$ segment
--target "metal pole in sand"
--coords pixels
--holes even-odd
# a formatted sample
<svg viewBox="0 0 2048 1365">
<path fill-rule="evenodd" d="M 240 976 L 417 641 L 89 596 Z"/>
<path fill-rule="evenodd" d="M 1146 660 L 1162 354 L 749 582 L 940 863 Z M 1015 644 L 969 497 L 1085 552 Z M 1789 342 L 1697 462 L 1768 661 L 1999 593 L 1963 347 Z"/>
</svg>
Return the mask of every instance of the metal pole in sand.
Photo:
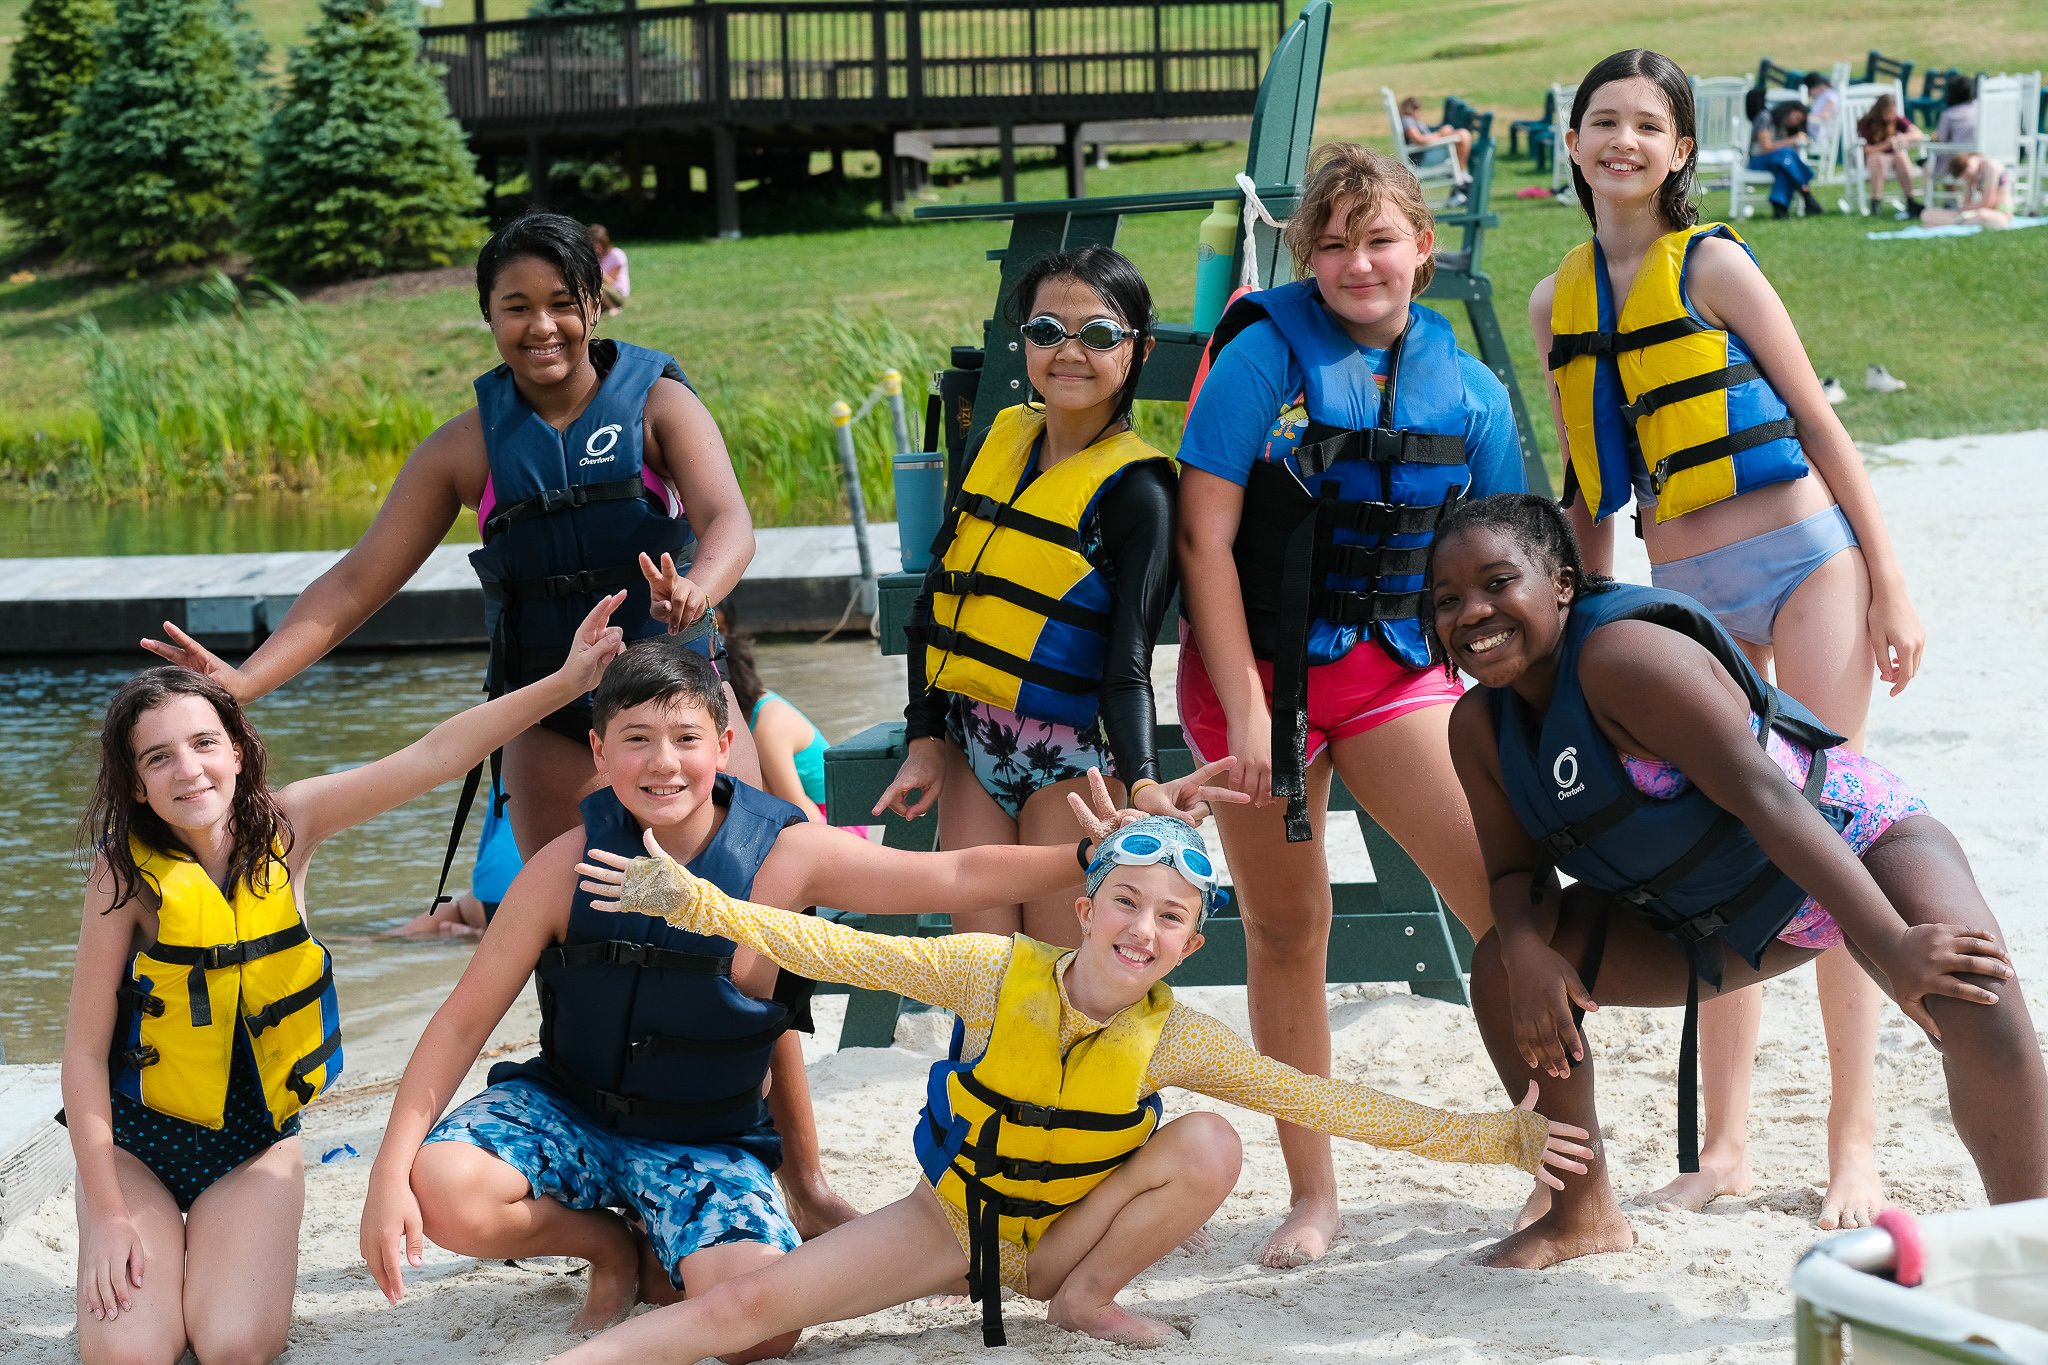
<svg viewBox="0 0 2048 1365">
<path fill-rule="evenodd" d="M 873 618 L 877 602 L 877 582 L 870 548 L 864 496 L 858 468 L 851 425 L 852 409 L 843 401 L 835 401 L 829 410 L 845 479 L 847 497 L 860 565 L 859 610 Z"/>
</svg>

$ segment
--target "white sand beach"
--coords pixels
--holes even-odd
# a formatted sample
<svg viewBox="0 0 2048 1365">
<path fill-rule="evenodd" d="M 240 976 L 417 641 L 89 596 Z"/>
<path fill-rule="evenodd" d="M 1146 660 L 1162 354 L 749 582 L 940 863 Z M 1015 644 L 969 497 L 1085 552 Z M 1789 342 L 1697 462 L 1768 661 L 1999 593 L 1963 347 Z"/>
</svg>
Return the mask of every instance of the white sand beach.
<svg viewBox="0 0 2048 1365">
<path fill-rule="evenodd" d="M 1139 1279 L 1124 1301 L 1182 1327 L 1189 1340 L 1156 1353 L 1158 1359 L 1298 1360 L 1327 1357 L 1433 1362 L 1653 1361 L 1673 1365 L 1789 1359 L 1792 1328 L 1787 1279 L 1798 1255 L 1822 1236 L 1813 1226 L 1825 1173 L 1826 1058 L 1810 969 L 1768 986 L 1752 1128 L 1756 1191 L 1692 1214 L 1633 1210 L 1636 1248 L 1528 1274 L 1466 1265 L 1468 1252 L 1502 1235 L 1530 1184 L 1511 1169 L 1450 1166 L 1339 1141 L 1345 1234 L 1323 1261 L 1290 1272 L 1258 1268 L 1255 1252 L 1283 1215 L 1286 1180 L 1269 1119 L 1175 1091 L 1166 1096 L 1169 1113 L 1205 1106 L 1226 1112 L 1245 1138 L 1245 1174 L 1215 1221 L 1206 1253 L 1169 1258 Z M 1903 774 L 1961 838 L 2009 938 L 2038 1023 L 2048 1022 L 2048 931 L 2037 869 L 2048 807 L 2048 717 L 2039 688 L 2048 671 L 2048 601 L 2021 550 L 2048 541 L 2048 431 L 1912 443 L 1865 452 L 1929 634 L 1924 672 L 1901 698 L 1875 698 L 1868 751 Z M 350 1019 L 349 1068 L 340 1092 L 305 1117 L 308 1205 L 289 1365 L 336 1365 L 370 1358 L 433 1365 L 484 1358 L 524 1365 L 561 1351 L 582 1282 L 430 1251 L 403 1304 L 388 1308 L 356 1255 L 357 1218 L 394 1080 L 435 1000 L 421 999 Z M 810 1074 L 828 1169 L 835 1188 L 865 1210 L 899 1197 L 915 1179 L 908 1136 L 927 1064 L 944 1038 L 941 1016 L 907 1017 L 895 1049 L 830 1052 L 841 1003 L 823 1003 Z M 1468 1011 L 1384 985 L 1331 988 L 1337 1074 L 1434 1105 L 1471 1111 L 1504 1105 Z M 1914 1026 L 1888 1005 L 1877 1069 L 1880 1165 L 1893 1201 L 1922 1213 L 1980 1204 L 1984 1193 L 1950 1123 L 1939 1059 Z M 1624 1195 L 1660 1185 L 1673 1170 L 1679 1013 L 1609 1010 L 1593 1021 L 1611 1163 Z M 1008 1353 L 985 1358 L 975 1309 L 911 1306 L 806 1333 L 795 1358 L 857 1365 L 1026 1358 L 1075 1365 L 1131 1358 L 1134 1352 L 1049 1328 L 1036 1304 L 1012 1302 Z M 72 1284 L 77 1235 L 68 1192 L 0 1237 L 0 1356 L 21 1365 L 74 1361 Z M 1206 987 L 1184 997 L 1245 1030 L 1243 990 Z M 529 998 L 495 1041 L 515 1044 L 536 1032 Z M 1647 579 L 1637 544 L 1625 540 L 1624 576 Z"/>
</svg>

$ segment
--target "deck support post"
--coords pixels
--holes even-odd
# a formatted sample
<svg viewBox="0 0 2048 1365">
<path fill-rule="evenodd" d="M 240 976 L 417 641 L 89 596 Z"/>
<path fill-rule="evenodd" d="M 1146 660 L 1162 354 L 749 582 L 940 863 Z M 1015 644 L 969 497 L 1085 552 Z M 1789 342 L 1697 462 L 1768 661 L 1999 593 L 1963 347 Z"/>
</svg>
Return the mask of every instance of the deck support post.
<svg viewBox="0 0 2048 1365">
<path fill-rule="evenodd" d="M 717 216 L 717 234 L 720 240 L 737 240 L 741 237 L 737 184 L 737 158 L 733 127 L 728 124 L 718 124 L 713 129 L 714 164 L 712 177 Z"/>
<path fill-rule="evenodd" d="M 544 152 L 542 139 L 537 135 L 529 135 L 526 140 L 527 168 L 529 183 L 528 203 L 530 208 L 544 208 L 547 198 L 547 183 L 549 164 Z"/>
<path fill-rule="evenodd" d="M 885 133 L 876 145 L 880 164 L 880 188 L 882 213 L 886 216 L 901 213 L 904 202 L 902 159 L 895 155 L 893 134 Z"/>
<path fill-rule="evenodd" d="M 999 148 L 999 170 L 1001 186 L 1001 202 L 1011 203 L 1016 201 L 1015 135 L 1014 123 L 1005 121 L 998 124 Z"/>
<path fill-rule="evenodd" d="M 1086 198 L 1087 147 L 1081 140 L 1081 123 L 1069 121 L 1064 126 L 1065 141 L 1063 150 L 1066 175 L 1066 196 L 1070 199 Z"/>
</svg>

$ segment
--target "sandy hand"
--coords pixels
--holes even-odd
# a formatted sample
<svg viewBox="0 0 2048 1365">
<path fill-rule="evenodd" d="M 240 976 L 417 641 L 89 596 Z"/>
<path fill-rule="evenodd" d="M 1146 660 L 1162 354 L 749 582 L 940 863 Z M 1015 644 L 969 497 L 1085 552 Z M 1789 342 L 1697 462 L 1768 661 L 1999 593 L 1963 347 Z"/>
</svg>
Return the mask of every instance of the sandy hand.
<svg viewBox="0 0 2048 1365">
<path fill-rule="evenodd" d="M 1539 1084 L 1532 1080 L 1522 1102 L 1517 1107 L 1520 1111 L 1544 1122 L 1544 1143 L 1534 1171 L 1538 1180 L 1554 1189 L 1564 1189 L 1563 1180 L 1544 1168 L 1551 1167 L 1581 1175 L 1587 1172 L 1586 1162 L 1595 1156 L 1594 1149 L 1572 1139 L 1584 1140 L 1589 1137 L 1588 1130 L 1535 1115 L 1534 1111 L 1539 1095 Z"/>
<path fill-rule="evenodd" d="M 727 898 L 713 884 L 695 876 L 662 849 L 652 828 L 643 835 L 650 856 L 630 859 L 597 848 L 586 851 L 591 862 L 578 863 L 577 870 L 582 877 L 581 888 L 597 897 L 617 897 L 593 900 L 594 908 L 644 914 L 660 918 L 679 929 L 710 935 L 719 934 L 716 910 Z"/>
</svg>

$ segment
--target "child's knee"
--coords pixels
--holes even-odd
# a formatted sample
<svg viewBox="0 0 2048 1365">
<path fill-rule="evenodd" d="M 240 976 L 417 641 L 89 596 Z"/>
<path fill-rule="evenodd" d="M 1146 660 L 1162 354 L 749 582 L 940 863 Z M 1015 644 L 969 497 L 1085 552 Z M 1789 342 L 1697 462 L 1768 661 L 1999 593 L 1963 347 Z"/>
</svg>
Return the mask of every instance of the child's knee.
<svg viewBox="0 0 2048 1365">
<path fill-rule="evenodd" d="M 1178 1176 L 1199 1187 L 1225 1194 L 1235 1185 L 1242 1168 L 1242 1141 L 1233 1126 L 1221 1115 L 1199 1110 L 1175 1121 L 1181 1140 L 1173 1156 Z"/>
<path fill-rule="evenodd" d="M 421 1214 L 423 1232 L 432 1241 L 457 1252 L 486 1233 L 503 1204 L 474 1178 L 473 1162 L 464 1158 L 476 1150 L 449 1151 L 463 1144 L 439 1143 L 423 1147 L 415 1160 L 410 1183 Z"/>
<path fill-rule="evenodd" d="M 191 1350 L 201 1365 L 267 1365 L 283 1353 L 288 1344 L 285 1324 L 259 1326 L 245 1321 L 223 1323 L 211 1328 L 195 1325 L 192 1331 Z"/>
<path fill-rule="evenodd" d="M 742 1351 L 718 1357 L 727 1365 L 747 1365 L 751 1362 L 785 1357 L 794 1349 L 801 1335 L 801 1329 L 788 1332 L 763 1341 Z"/>
</svg>

